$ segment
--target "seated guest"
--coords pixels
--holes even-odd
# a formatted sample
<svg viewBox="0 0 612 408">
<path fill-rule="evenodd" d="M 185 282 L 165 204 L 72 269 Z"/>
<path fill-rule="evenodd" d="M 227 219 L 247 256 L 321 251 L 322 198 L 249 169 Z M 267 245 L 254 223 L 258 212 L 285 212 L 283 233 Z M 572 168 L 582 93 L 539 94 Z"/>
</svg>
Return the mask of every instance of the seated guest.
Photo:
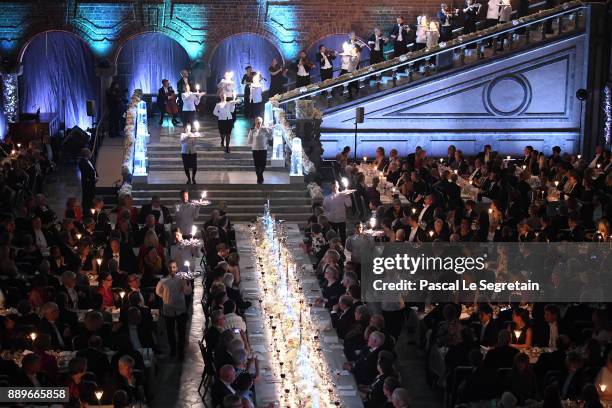
<svg viewBox="0 0 612 408">
<path fill-rule="evenodd" d="M 375 380 L 377 374 L 378 354 L 382 351 L 382 347 L 385 342 L 385 334 L 375 331 L 369 334 L 367 346 L 362 349 L 355 363 L 345 363 L 347 369 L 350 369 L 354 376 L 358 386 L 366 386 L 370 384 Z"/>
<path fill-rule="evenodd" d="M 351 329 L 355 322 L 355 315 L 353 307 L 353 298 L 349 295 L 341 295 L 338 302 L 334 307 L 331 313 L 332 326 L 336 329 L 339 338 L 343 340 L 345 336 Z"/>
<path fill-rule="evenodd" d="M 141 313 L 139 307 L 133 306 L 127 310 L 127 321 L 122 321 L 121 326 L 120 333 L 129 336 L 129 337 L 134 349 L 139 350 L 146 348 L 153 348 L 155 345 L 155 341 L 153 335 L 153 327 L 149 324 L 143 324 Z"/>
<path fill-rule="evenodd" d="M 149 214 L 145 220 L 145 225 L 140 229 L 136 235 L 135 245 L 138 246 L 146 245 L 147 246 L 155 246 L 160 245 L 165 248 L 166 244 L 165 230 L 163 225 L 156 222 L 156 218 L 153 214 Z M 155 235 L 158 241 L 153 243 L 146 239 L 149 232 Z"/>
<path fill-rule="evenodd" d="M 42 371 L 42 366 L 41 357 L 35 353 L 24 355 L 21 365 L 21 369 L 17 373 L 14 378 L 11 379 L 11 385 L 18 387 L 47 387 L 53 385 L 48 378 Z"/>
<path fill-rule="evenodd" d="M 391 401 L 392 395 L 395 389 L 400 388 L 400 382 L 396 377 L 390 376 L 385 379 L 383 386 L 383 392 L 385 399 L 381 405 L 378 405 L 383 408 L 394 408 L 393 404 Z"/>
<path fill-rule="evenodd" d="M 134 361 L 134 367 L 138 370 L 143 371 L 145 367 L 144 359 L 140 351 L 136 350 L 133 346 L 129 336 L 125 335 L 119 333 L 116 337 L 114 342 L 114 346 L 117 350 L 115 354 L 112 356 L 110 365 L 112 372 L 116 370 L 118 366 L 119 359 L 124 356 L 130 356 Z"/>
<path fill-rule="evenodd" d="M 143 256 L 140 268 L 141 279 L 144 286 L 149 287 L 156 286 L 159 281 L 159 276 L 164 276 L 168 275 L 168 270 L 165 261 L 165 255 L 160 255 L 158 247 L 147 247 L 146 251 Z"/>
<path fill-rule="evenodd" d="M 225 316 L 222 310 L 216 310 L 212 312 L 210 317 L 211 321 L 211 326 L 205 330 L 205 338 L 207 350 L 209 352 L 212 359 L 212 351 L 217 349 L 222 334 L 225 330 Z"/>
<path fill-rule="evenodd" d="M 103 344 L 102 339 L 98 336 L 94 335 L 89 338 L 87 348 L 77 352 L 77 357 L 83 357 L 87 362 L 87 369 L 95 374 L 99 383 L 104 383 L 111 373 L 111 368 L 107 354 L 102 349 Z"/>
<path fill-rule="evenodd" d="M 605 365 L 600 369 L 594 381 L 594 383 L 598 385 L 599 396 L 602 401 L 612 401 L 612 350 L 609 351 L 607 356 Z"/>
<path fill-rule="evenodd" d="M 51 347 L 56 350 L 66 350 L 71 346 L 69 341 L 72 334 L 67 326 L 59 320 L 59 309 L 56 303 L 50 302 L 43 305 L 42 310 L 43 317 L 38 326 L 38 332 L 50 335 L 51 339 Z"/>
<path fill-rule="evenodd" d="M 496 345 L 497 341 L 497 329 L 495 324 L 493 320 L 493 310 L 489 304 L 485 304 L 478 307 L 478 317 L 481 325 L 480 332 L 478 335 L 478 343 L 483 346 L 492 347 Z"/>
<path fill-rule="evenodd" d="M 396 359 L 392 352 L 384 350 L 378 354 L 377 369 L 378 374 L 373 383 L 368 386 L 366 397 L 364 401 L 364 406 L 367 408 L 378 408 L 384 405 L 387 400 L 384 390 L 384 385 L 387 378 L 397 378 L 398 375 L 394 367 L 394 364 Z"/>
<path fill-rule="evenodd" d="M 131 273 L 137 272 L 138 264 L 137 259 L 131 247 L 126 244 L 121 244 L 119 238 L 115 237 L 111 237 L 109 244 L 109 247 L 104 250 L 104 255 L 102 265 L 106 267 L 109 259 L 115 259 L 119 264 L 119 269 L 126 272 Z"/>
<path fill-rule="evenodd" d="M 211 393 L 211 397 L 214 408 L 215 407 L 222 405 L 223 401 L 226 396 L 235 394 L 235 390 L 232 385 L 236 378 L 235 368 L 231 365 L 227 364 L 219 368 L 218 375 L 214 382 L 212 386 Z"/>
<path fill-rule="evenodd" d="M 534 345 L 541 347 L 546 347 L 555 348 L 559 335 L 566 333 L 561 327 L 559 308 L 553 304 L 547 304 L 544 309 L 544 321 L 539 324 L 536 324 L 534 328 Z"/>
<path fill-rule="evenodd" d="M 366 193 L 369 201 L 368 203 L 370 208 L 376 208 L 382 205 L 380 191 L 379 193 L 378 188 L 380 181 L 379 176 L 374 176 L 372 179 L 372 185 L 366 189 Z"/>
<path fill-rule="evenodd" d="M 250 306 L 250 302 L 245 302 L 240 291 L 240 290 L 234 287 L 234 276 L 231 272 L 224 273 L 223 280 L 225 286 L 227 297 L 231 300 L 236 304 L 236 308 L 240 314 L 246 309 Z"/>
<path fill-rule="evenodd" d="M 408 408 L 410 403 L 410 398 L 408 390 L 404 388 L 396 388 L 393 392 L 391 396 L 391 400 L 393 408 Z"/>
<path fill-rule="evenodd" d="M 376 168 L 378 171 L 382 171 L 387 167 L 389 162 L 388 161 L 385 157 L 385 150 L 383 147 L 379 146 L 376 150 L 375 154 L 375 158 L 373 163 Z"/>
<path fill-rule="evenodd" d="M 51 337 L 47 334 L 41 333 L 33 340 L 33 345 L 34 353 L 41 357 L 41 371 L 45 373 L 51 382 L 55 382 L 57 378 L 58 367 L 58 363 L 56 357 L 48 353 L 50 349 L 51 343 Z"/>
<path fill-rule="evenodd" d="M 461 343 L 461 334 L 462 326 L 459 320 L 460 314 L 460 310 L 453 304 L 446 304 L 443 309 L 443 313 L 444 321 L 440 322 L 436 334 L 436 341 L 439 346 L 449 346 Z"/>
<path fill-rule="evenodd" d="M 68 366 L 69 375 L 67 384 L 68 390 L 69 402 L 77 406 L 81 406 L 82 402 L 81 399 L 82 381 L 88 369 L 88 360 L 82 357 L 76 357 L 71 359 Z"/>
<path fill-rule="evenodd" d="M 146 223 L 147 216 L 152 214 L 155 218 L 155 223 L 163 225 L 172 223 L 172 220 L 169 209 L 165 206 L 161 205 L 161 201 L 159 196 L 152 196 L 150 204 L 146 204 L 142 205 L 138 215 L 138 222 L 142 224 Z"/>
<path fill-rule="evenodd" d="M 495 371 L 500 368 L 509 368 L 513 366 L 514 358 L 519 352 L 517 349 L 510 346 L 511 337 L 509 332 L 506 330 L 501 330 L 498 334 L 497 346 L 487 352 L 484 362 L 484 365 Z"/>
<path fill-rule="evenodd" d="M 330 309 L 338 303 L 340 296 L 344 294 L 346 291 L 340 280 L 340 272 L 334 267 L 329 267 L 325 269 L 324 276 L 325 282 L 322 288 L 322 298 L 317 299 L 317 305 L 325 305 L 326 308 Z"/>
<path fill-rule="evenodd" d="M 496 395 L 495 371 L 483 364 L 483 357 L 482 352 L 478 349 L 474 349 L 469 352 L 468 360 L 473 368 L 471 372 L 467 377 L 462 384 L 454 384 L 459 387 L 458 392 L 460 396 L 459 400 L 462 402 L 472 402 L 493 399 Z"/>
<path fill-rule="evenodd" d="M 110 326 L 110 324 L 105 324 L 102 312 L 95 310 L 91 310 L 86 313 L 78 335 L 74 337 L 73 342 L 74 350 L 79 350 L 87 348 L 89 337 L 93 335 L 98 335 L 102 340 L 105 347 L 109 347 L 113 342 L 113 338 Z"/>
<path fill-rule="evenodd" d="M 567 352 L 571 345 L 571 339 L 566 335 L 561 335 L 557 336 L 555 349 L 551 352 L 542 353 L 539 357 L 534 367 L 534 369 L 539 379 L 543 379 L 547 372 L 552 371 L 557 371 L 561 372 L 565 371 Z"/>
<path fill-rule="evenodd" d="M 368 327 L 370 319 L 370 312 L 366 305 L 356 306 L 354 314 L 355 321 L 351 329 L 345 334 L 344 341 L 344 352 L 347 358 L 347 360 L 352 361 L 356 360 L 356 352 L 361 349 L 366 345 L 366 339 L 364 336 L 367 326 Z"/>
<path fill-rule="evenodd" d="M 57 289 L 58 293 L 64 293 L 68 296 L 68 301 L 66 305 L 70 310 L 79 308 L 79 294 L 75 288 L 76 284 L 76 274 L 71 271 L 66 271 L 61 274 L 61 286 Z"/>
<path fill-rule="evenodd" d="M 573 400 L 580 398 L 582 390 L 586 382 L 584 366 L 584 360 L 582 356 L 579 352 L 573 351 L 567 354 L 566 363 L 567 370 L 563 379 L 559 382 L 560 388 L 561 398 Z"/>
<path fill-rule="evenodd" d="M 528 400 L 537 398 L 537 381 L 534 373 L 530 366 L 528 354 L 520 353 L 515 356 L 511 372 L 506 379 L 506 384 L 504 390 L 512 393 L 517 399 L 519 404 L 522 405 Z"/>
<path fill-rule="evenodd" d="M 105 392 L 104 395 L 112 396 L 117 390 L 122 390 L 128 394 L 128 403 L 133 404 L 142 403 L 146 402 L 146 398 L 144 390 L 144 378 L 142 372 L 134 369 L 135 365 L 134 359 L 127 355 L 125 355 L 118 359 L 116 372 L 108 387 L 108 392 Z"/>
<path fill-rule="evenodd" d="M 225 318 L 224 330 L 233 330 L 235 329 L 240 330 L 241 333 L 246 333 L 246 324 L 243 318 L 236 314 L 236 303 L 231 300 L 226 300 L 223 305 L 223 310 Z"/>
<path fill-rule="evenodd" d="M 599 309 L 594 311 L 592 315 L 593 329 L 592 337 L 598 341 L 603 345 L 609 343 L 612 338 L 612 335 L 610 331 L 609 324 L 606 311 L 602 309 Z"/>
</svg>

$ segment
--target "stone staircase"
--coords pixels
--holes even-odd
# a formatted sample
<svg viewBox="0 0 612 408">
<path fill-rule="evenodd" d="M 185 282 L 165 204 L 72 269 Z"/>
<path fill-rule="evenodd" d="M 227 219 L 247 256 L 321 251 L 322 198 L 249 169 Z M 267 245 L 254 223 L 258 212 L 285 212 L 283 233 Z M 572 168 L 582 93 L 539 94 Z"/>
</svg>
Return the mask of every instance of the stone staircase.
<svg viewBox="0 0 612 408">
<path fill-rule="evenodd" d="M 201 223 L 207 220 L 212 210 L 217 208 L 223 201 L 227 207 L 226 211 L 232 222 L 249 222 L 254 220 L 263 213 L 264 204 L 269 199 L 272 213 L 279 219 L 297 223 L 305 223 L 311 214 L 311 201 L 304 184 L 215 184 L 187 185 L 176 183 L 178 184 L 134 184 L 132 193 L 135 205 L 140 206 L 149 202 L 153 195 L 159 196 L 163 205 L 167 206 L 172 213 L 175 209 L 175 204 L 179 201 L 180 190 L 185 188 L 189 190 L 193 199 L 199 198 L 202 191 L 207 191 L 207 198 L 213 203 L 209 206 L 202 207 L 197 222 Z"/>
<path fill-rule="evenodd" d="M 220 140 L 218 134 L 216 127 L 211 130 L 204 129 L 205 136 L 198 140 L 197 144 L 198 148 L 198 171 L 253 171 L 253 160 L 250 146 L 230 146 L 230 154 L 226 153 L 220 146 Z M 183 167 L 180 152 L 180 134 L 163 135 L 161 142 L 149 144 L 148 148 L 149 172 L 156 172 L 174 170 L 182 170 Z M 270 166 L 270 160 L 268 160 L 268 166 Z M 271 157 L 271 151 L 268 156 Z"/>
</svg>

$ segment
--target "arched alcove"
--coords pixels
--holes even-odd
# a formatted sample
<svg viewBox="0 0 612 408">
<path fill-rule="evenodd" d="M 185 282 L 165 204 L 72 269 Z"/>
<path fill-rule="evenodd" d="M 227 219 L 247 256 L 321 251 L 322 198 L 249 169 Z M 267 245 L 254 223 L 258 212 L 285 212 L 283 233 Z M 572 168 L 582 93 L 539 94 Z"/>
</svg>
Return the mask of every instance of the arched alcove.
<svg viewBox="0 0 612 408">
<path fill-rule="evenodd" d="M 267 82 L 264 82 L 264 89 L 268 89 L 270 84 L 270 77 L 268 71 L 270 65 L 273 58 L 277 58 L 278 61 L 282 63 L 283 59 L 281 54 L 274 44 L 265 38 L 257 34 L 251 33 L 240 33 L 227 38 L 217 45 L 213 52 L 209 61 L 211 70 L 211 74 L 209 78 L 208 85 L 209 94 L 217 90 L 217 85 L 222 78 L 224 73 L 228 71 L 233 71 L 235 80 L 239 84 L 246 67 L 250 65 L 255 71 L 259 72 Z M 242 88 L 238 86 L 237 91 L 242 94 Z"/>
<path fill-rule="evenodd" d="M 81 39 L 73 33 L 62 31 L 49 31 L 37 35 L 30 40 L 22 55 L 23 73 L 19 78 L 20 112 L 35 112 L 38 108 L 42 112 L 53 112 L 59 114 L 61 122 L 65 122 L 66 128 L 78 126 L 84 129 L 91 125 L 91 118 L 87 117 L 86 106 L 86 100 L 95 100 L 99 113 L 100 91 L 100 80 L 95 73 L 95 58 L 89 46 Z"/>
<path fill-rule="evenodd" d="M 312 44 L 306 51 L 309 59 L 314 63 L 316 63 L 316 55 L 318 52 L 320 44 L 331 50 L 335 50 L 338 54 L 342 53 L 342 46 L 344 42 L 347 42 L 348 38 L 348 33 L 344 34 L 333 34 L 322 38 Z M 367 45 L 362 48 L 360 61 L 361 59 L 360 68 L 368 64 L 370 54 L 370 50 Z M 341 63 L 341 59 L 339 55 L 333 62 L 334 71 L 334 78 L 340 73 L 335 71 L 340 69 Z M 318 66 L 316 67 L 318 68 L 311 72 L 312 82 L 318 82 L 320 78 Z M 367 43 L 367 41 L 359 38 L 363 43 Z"/>
<path fill-rule="evenodd" d="M 138 35 L 126 41 L 118 53 L 117 60 L 117 73 L 115 80 L 130 93 L 135 89 L 140 89 L 145 93 L 156 93 L 161 86 L 162 79 L 168 79 L 174 88 L 180 76 L 180 71 L 189 67 L 191 63 L 190 59 L 186 51 L 177 41 L 163 33 L 152 32 Z"/>
</svg>

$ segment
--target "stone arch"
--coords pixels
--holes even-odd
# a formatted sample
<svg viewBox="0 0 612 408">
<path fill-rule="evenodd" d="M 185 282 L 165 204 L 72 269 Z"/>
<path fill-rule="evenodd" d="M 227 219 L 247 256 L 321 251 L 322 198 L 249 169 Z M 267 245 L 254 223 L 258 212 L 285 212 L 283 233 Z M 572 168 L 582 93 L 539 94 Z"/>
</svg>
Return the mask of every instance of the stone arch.
<svg viewBox="0 0 612 408">
<path fill-rule="evenodd" d="M 239 84 L 246 65 L 251 65 L 257 71 L 261 73 L 263 78 L 267 79 L 266 88 L 269 86 L 269 75 L 267 69 L 272 58 L 279 58 L 281 63 L 284 62 L 284 57 L 282 52 L 278 48 L 274 42 L 267 37 L 254 32 L 240 32 L 226 37 L 214 47 L 208 55 L 208 62 L 211 70 L 208 85 L 209 93 L 216 91 L 216 86 L 224 72 L 228 70 L 234 71 L 235 80 Z M 240 46 L 244 47 L 243 51 L 235 49 Z"/>
<path fill-rule="evenodd" d="M 115 79 L 130 92 L 137 88 L 142 89 L 144 93 L 155 93 L 160 86 L 162 79 L 169 79 L 171 84 L 175 83 L 181 70 L 190 67 L 192 61 L 187 51 L 179 41 L 163 32 L 155 31 L 146 31 L 129 36 L 117 47 L 113 62 L 117 68 Z"/>
</svg>

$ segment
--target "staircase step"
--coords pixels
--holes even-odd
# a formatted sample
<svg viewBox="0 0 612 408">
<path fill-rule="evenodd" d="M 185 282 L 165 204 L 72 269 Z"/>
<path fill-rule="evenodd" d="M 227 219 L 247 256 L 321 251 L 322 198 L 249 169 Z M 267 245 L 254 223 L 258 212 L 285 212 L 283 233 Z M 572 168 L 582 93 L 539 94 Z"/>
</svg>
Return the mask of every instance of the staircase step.
<svg viewBox="0 0 612 408">
<path fill-rule="evenodd" d="M 202 165 L 203 167 L 214 165 L 220 170 L 222 170 L 232 166 L 243 167 L 248 167 L 249 169 L 253 169 L 253 160 L 243 159 L 234 159 L 212 158 L 198 158 L 198 168 Z M 182 158 L 167 158 L 149 157 L 149 168 L 161 167 L 162 168 L 171 168 L 177 170 L 182 169 Z M 270 165 L 271 161 L 267 160 L 267 165 Z"/>
</svg>

